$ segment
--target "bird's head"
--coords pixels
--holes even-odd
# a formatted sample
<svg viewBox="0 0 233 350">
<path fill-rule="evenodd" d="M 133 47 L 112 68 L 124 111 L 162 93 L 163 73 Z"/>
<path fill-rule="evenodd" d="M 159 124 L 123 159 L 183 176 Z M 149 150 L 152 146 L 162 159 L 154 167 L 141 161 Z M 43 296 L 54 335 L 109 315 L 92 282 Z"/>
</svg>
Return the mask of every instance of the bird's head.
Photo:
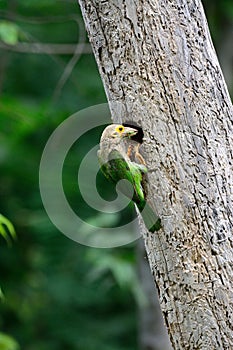
<svg viewBox="0 0 233 350">
<path fill-rule="evenodd" d="M 118 139 L 120 140 L 124 138 L 129 138 L 134 135 L 136 135 L 138 131 L 136 129 L 129 127 L 124 126 L 119 124 L 112 124 L 108 126 L 107 126 L 104 131 L 101 137 L 113 139 Z"/>
</svg>

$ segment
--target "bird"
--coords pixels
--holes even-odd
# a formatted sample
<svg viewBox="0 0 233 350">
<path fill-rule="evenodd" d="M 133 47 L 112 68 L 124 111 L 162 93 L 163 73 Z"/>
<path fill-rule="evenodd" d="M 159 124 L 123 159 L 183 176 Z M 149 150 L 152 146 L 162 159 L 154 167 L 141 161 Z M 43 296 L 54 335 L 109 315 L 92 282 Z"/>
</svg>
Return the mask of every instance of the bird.
<svg viewBox="0 0 233 350">
<path fill-rule="evenodd" d="M 111 124 L 106 127 L 103 132 L 100 139 L 100 147 L 97 153 L 97 155 L 101 170 L 105 177 L 114 184 L 118 184 L 120 191 L 127 197 L 131 199 L 136 205 L 143 218 L 146 228 L 153 233 L 161 228 L 161 221 L 147 201 L 146 198 L 146 192 L 144 188 L 144 183 L 143 179 L 147 172 L 147 169 L 144 163 L 137 163 L 131 160 L 128 153 L 128 146 L 127 141 L 139 131 L 134 128 L 118 124 Z M 121 180 L 128 180 L 126 181 L 118 182 Z"/>
<path fill-rule="evenodd" d="M 131 161 L 142 164 L 146 166 L 146 163 L 141 153 L 140 152 L 140 146 L 142 145 L 143 141 L 144 134 L 142 128 L 135 124 L 131 124 L 133 123 L 132 121 L 130 125 L 129 123 L 123 123 L 123 126 L 130 127 L 132 127 L 137 130 L 137 131 L 136 135 L 131 136 L 129 141 L 130 141 L 129 145 L 127 149 L 127 154 Z"/>
<path fill-rule="evenodd" d="M 139 147 L 140 149 L 140 144 L 136 142 L 133 142 L 133 144 L 130 144 L 127 151 L 127 155 L 131 161 L 134 160 L 134 162 L 145 165 L 146 167 L 146 163 L 143 157 L 140 152 Z"/>
</svg>

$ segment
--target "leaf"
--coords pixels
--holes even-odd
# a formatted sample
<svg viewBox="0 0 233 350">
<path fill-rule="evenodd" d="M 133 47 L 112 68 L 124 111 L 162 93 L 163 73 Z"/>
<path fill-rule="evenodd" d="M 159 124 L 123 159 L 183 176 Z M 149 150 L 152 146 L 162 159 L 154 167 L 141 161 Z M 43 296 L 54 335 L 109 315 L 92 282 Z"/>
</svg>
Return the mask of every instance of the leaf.
<svg viewBox="0 0 233 350">
<path fill-rule="evenodd" d="M 1 286 L 0 289 L 0 300 L 1 302 L 5 300 L 5 297 L 2 291 Z"/>
<path fill-rule="evenodd" d="M 18 43 L 19 30 L 18 26 L 14 23 L 7 21 L 0 21 L 0 40 L 9 45 L 14 45 Z"/>
<path fill-rule="evenodd" d="M 5 217 L 1 214 L 0 215 L 0 233 L 10 246 L 11 245 L 11 241 L 10 241 L 9 237 L 10 235 L 12 239 L 16 240 L 17 237 L 16 234 L 13 224 Z"/>
<path fill-rule="evenodd" d="M 3 333 L 0 333 L 0 349 L 3 350 L 19 350 L 20 348 L 18 343 L 10 336 Z"/>
</svg>

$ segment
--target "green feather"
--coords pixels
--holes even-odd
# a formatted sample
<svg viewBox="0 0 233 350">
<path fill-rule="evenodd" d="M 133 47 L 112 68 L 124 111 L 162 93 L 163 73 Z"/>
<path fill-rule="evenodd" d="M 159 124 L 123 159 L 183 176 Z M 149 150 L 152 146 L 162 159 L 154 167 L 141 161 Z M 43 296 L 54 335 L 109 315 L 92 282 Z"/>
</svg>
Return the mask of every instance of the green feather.
<svg viewBox="0 0 233 350">
<path fill-rule="evenodd" d="M 147 172 L 147 168 L 143 165 L 138 164 L 130 161 L 126 161 L 119 151 L 113 150 L 108 154 L 108 163 L 103 163 L 99 152 L 98 154 L 99 160 L 101 167 L 101 169 L 106 178 L 115 184 L 124 179 L 127 180 L 119 184 L 119 188 L 122 193 L 134 201 L 142 215 L 143 219 L 148 230 L 152 232 L 157 231 L 161 228 L 161 224 L 160 220 L 154 212 L 150 205 L 146 202 L 142 185 L 142 181 L 143 175 Z"/>
</svg>

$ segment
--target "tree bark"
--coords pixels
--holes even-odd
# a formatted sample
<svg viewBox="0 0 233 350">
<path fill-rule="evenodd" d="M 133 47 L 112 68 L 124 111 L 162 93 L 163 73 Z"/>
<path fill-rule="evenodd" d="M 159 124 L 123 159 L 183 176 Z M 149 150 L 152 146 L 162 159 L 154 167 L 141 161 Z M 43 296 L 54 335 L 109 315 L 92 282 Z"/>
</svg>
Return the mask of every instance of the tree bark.
<svg viewBox="0 0 233 350">
<path fill-rule="evenodd" d="M 233 217 L 233 159 L 232 155 L 233 135 L 232 129 L 233 119 L 230 99 L 210 36 L 204 12 L 200 0 L 108 0 L 79 0 L 86 26 L 107 95 L 114 122 L 124 122 L 132 120 L 142 127 L 145 136 L 143 146 L 144 155 L 149 170 L 148 195 L 162 221 L 162 229 L 156 234 L 145 233 L 144 238 L 150 266 L 158 289 L 161 306 L 172 344 L 175 349 L 233 349 L 232 319 L 233 315 L 232 237 Z"/>
<path fill-rule="evenodd" d="M 165 327 L 160 305 L 157 293 L 151 273 L 148 261 L 145 257 L 145 246 L 143 241 L 140 238 L 137 242 L 136 248 L 137 264 L 138 278 L 145 296 L 145 301 L 139 305 L 138 312 L 138 344 L 140 350 L 170 350 L 172 349 L 171 345 L 166 328 Z"/>
</svg>

